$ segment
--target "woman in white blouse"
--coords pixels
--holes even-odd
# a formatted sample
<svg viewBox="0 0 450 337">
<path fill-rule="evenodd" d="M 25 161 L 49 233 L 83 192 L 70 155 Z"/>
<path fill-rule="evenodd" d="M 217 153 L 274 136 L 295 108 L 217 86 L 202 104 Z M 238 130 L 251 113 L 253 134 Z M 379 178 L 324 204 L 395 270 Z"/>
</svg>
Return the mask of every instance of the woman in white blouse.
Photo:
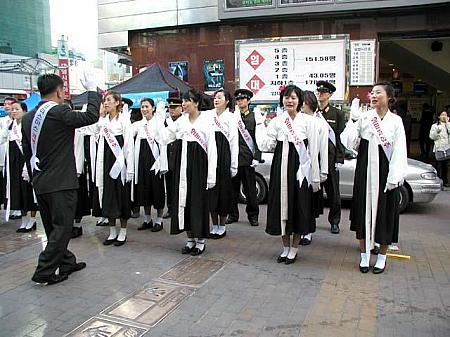
<svg viewBox="0 0 450 337">
<path fill-rule="evenodd" d="M 239 138 L 238 134 L 237 121 L 230 109 L 232 106 L 232 99 L 230 93 L 223 89 L 219 89 L 214 95 L 214 103 L 215 109 L 205 112 L 211 119 L 211 126 L 215 133 L 215 139 L 217 151 L 216 185 L 209 193 L 209 205 L 212 222 L 211 238 L 216 239 L 220 239 L 226 235 L 226 229 L 225 225 L 226 219 L 231 210 L 232 204 L 232 195 L 233 191 L 231 178 L 237 174 L 239 147 Z"/>
<path fill-rule="evenodd" d="M 134 204 L 137 206 L 143 206 L 145 211 L 143 224 L 137 228 L 141 230 L 151 229 L 152 232 L 160 231 L 163 227 L 162 219 L 165 202 L 165 197 L 164 182 L 162 174 L 167 171 L 167 158 L 166 147 L 160 146 L 155 138 L 155 128 L 157 126 L 153 116 L 155 109 L 155 104 L 152 98 L 142 98 L 141 105 L 142 120 L 133 123 L 133 136 L 135 137 L 134 156 Z M 157 216 L 154 223 L 151 218 L 151 209 L 152 205 L 157 211 Z"/>
<path fill-rule="evenodd" d="M 103 104 L 107 116 L 99 119 L 97 126 L 99 134 L 99 139 L 96 166 L 96 185 L 98 188 L 99 200 L 103 217 L 109 218 L 110 233 L 108 237 L 102 244 L 109 245 L 121 246 L 126 242 L 127 232 L 127 222 L 131 215 L 131 185 L 134 175 L 134 158 L 132 129 L 129 115 L 121 112 L 122 106 L 122 102 L 120 94 L 111 91 L 106 94 Z M 116 219 L 120 219 L 121 230 L 117 235 L 116 224 Z"/>
<path fill-rule="evenodd" d="M 448 114 L 446 111 L 442 111 L 438 116 L 436 123 L 432 125 L 429 136 L 434 142 L 433 152 L 436 153 L 436 151 L 445 151 L 450 152 L 450 124 Z M 449 160 L 442 160 L 436 161 L 438 174 L 443 181 L 444 186 L 448 187 L 450 186 L 448 180 L 447 173 L 448 169 L 447 167 Z"/>
<path fill-rule="evenodd" d="M 299 112 L 303 102 L 301 89 L 296 86 L 292 85 L 286 87 L 282 93 L 284 111 L 271 120 L 267 128 L 267 133 L 260 147 L 262 151 L 274 151 L 271 169 L 268 202 L 266 234 L 282 236 L 283 251 L 276 262 L 290 264 L 296 261 L 299 242 L 302 236 L 315 231 L 315 220 L 312 205 L 312 192 L 318 190 L 320 185 L 320 176 L 317 151 L 311 151 L 317 148 L 316 132 L 312 124 L 308 125 Z"/>
<path fill-rule="evenodd" d="M 356 237 L 359 241 L 360 253 L 360 261 L 359 268 L 362 273 L 369 272 L 370 250 L 374 248 L 375 242 L 380 244 L 380 252 L 373 270 L 374 275 L 385 271 L 387 247 L 393 242 L 398 242 L 399 224 L 399 209 L 400 195 L 399 186 L 403 185 L 407 169 L 407 160 L 406 139 L 402 119 L 390 111 L 389 107 L 394 101 L 394 90 L 390 82 L 380 82 L 375 84 L 371 92 L 371 105 L 374 109 L 362 115 L 355 125 L 357 138 L 354 144 L 359 145 L 353 189 L 353 197 L 350 215 L 351 224 L 350 229 L 356 232 Z"/>
<path fill-rule="evenodd" d="M 14 102 L 11 107 L 11 115 L 12 121 L 8 124 L 4 125 L 0 135 L 0 143 L 6 143 L 6 161 L 5 170 L 6 192 L 6 220 L 9 221 L 10 210 L 22 210 L 22 222 L 20 227 L 16 231 L 19 233 L 25 233 L 36 229 L 36 217 L 37 206 L 34 200 L 33 190 L 30 182 L 24 180 L 22 173 L 25 169 L 25 158 L 23 154 L 22 143 L 21 121 L 24 114 L 27 110 L 26 103 Z"/>
<path fill-rule="evenodd" d="M 174 141 L 179 141 L 181 145 L 176 148 L 174 175 L 173 174 L 174 193 L 172 202 L 171 225 L 171 234 L 176 234 L 186 231 L 188 239 L 182 250 L 182 254 L 200 255 L 205 251 L 206 245 L 205 239 L 209 234 L 208 189 L 212 189 L 216 182 L 217 153 L 214 130 L 211 126 L 211 119 L 203 112 L 199 112 L 199 106 L 202 100 L 200 94 L 194 90 L 190 90 L 183 95 L 183 110 L 185 114 L 164 128 L 165 112 L 157 109 L 156 117 L 158 121 L 157 134 L 157 140 L 162 144 L 166 145 Z"/>
</svg>

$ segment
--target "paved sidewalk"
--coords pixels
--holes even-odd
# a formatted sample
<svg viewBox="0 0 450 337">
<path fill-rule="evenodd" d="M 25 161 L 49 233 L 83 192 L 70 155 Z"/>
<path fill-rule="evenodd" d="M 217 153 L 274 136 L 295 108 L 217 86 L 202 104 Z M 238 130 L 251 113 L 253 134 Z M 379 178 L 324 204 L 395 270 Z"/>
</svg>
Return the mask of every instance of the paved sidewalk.
<svg viewBox="0 0 450 337">
<path fill-rule="evenodd" d="M 450 336 L 450 191 L 444 191 L 432 204 L 416 206 L 401 216 L 400 246 L 403 253 L 411 255 L 411 260 L 388 258 L 386 272 L 380 275 L 362 274 L 358 271 L 359 254 L 354 234 L 348 230 L 348 208 L 343 210 L 340 235 L 330 235 L 325 217 L 321 218 L 311 245 L 300 249 L 299 258 L 293 265 L 276 264 L 276 258 L 280 252 L 281 239 L 264 234 L 266 206 L 261 206 L 260 227 L 250 227 L 241 214 L 241 222 L 228 226 L 227 237 L 218 241 L 208 240 L 206 253 L 199 257 L 186 257 L 179 252 L 186 239 L 183 235 L 171 236 L 164 231 L 157 233 L 135 230 L 142 220 L 131 220 L 127 243 L 121 247 L 105 247 L 100 243 L 107 235 L 107 228 L 95 226 L 94 218 L 84 218 L 84 236 L 71 241 L 70 249 L 76 253 L 78 260 L 87 262 L 87 269 L 70 275 L 68 281 L 52 286 L 38 286 L 30 280 L 45 237 L 39 224 L 37 233 L 15 234 L 19 221 L 0 224 L 0 337 L 36 336 L 131 337 L 145 336 L 186 337 L 227 337 L 354 336 Z"/>
</svg>

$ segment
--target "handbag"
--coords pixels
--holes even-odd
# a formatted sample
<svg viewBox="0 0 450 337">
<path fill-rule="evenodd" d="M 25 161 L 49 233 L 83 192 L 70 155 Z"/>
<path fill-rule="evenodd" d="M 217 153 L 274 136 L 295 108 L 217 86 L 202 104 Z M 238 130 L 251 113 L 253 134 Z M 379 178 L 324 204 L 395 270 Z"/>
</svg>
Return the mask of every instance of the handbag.
<svg viewBox="0 0 450 337">
<path fill-rule="evenodd" d="M 435 157 L 437 161 L 444 161 L 450 159 L 450 144 L 448 144 L 446 149 L 442 150 L 436 150 L 435 153 Z M 446 126 L 447 133 L 449 137 L 449 142 L 450 140 L 450 135 L 447 127 Z"/>
</svg>

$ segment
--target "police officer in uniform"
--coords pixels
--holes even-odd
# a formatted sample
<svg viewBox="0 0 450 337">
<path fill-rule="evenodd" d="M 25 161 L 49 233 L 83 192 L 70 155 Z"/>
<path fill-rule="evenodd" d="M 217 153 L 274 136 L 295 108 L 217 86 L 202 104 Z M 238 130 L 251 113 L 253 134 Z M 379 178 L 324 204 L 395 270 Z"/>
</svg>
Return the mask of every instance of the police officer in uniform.
<svg viewBox="0 0 450 337">
<path fill-rule="evenodd" d="M 235 91 L 234 96 L 239 109 L 240 119 L 245 127 L 246 132 L 251 136 L 252 142 L 246 141 L 242 133 L 243 129 L 239 130 L 239 144 L 238 171 L 237 175 L 232 179 L 233 189 L 233 198 L 232 209 L 226 222 L 228 224 L 238 221 L 239 217 L 238 202 L 241 182 L 247 201 L 246 210 L 251 226 L 258 226 L 258 219 L 259 211 L 256 188 L 255 175 L 255 168 L 261 160 L 261 153 L 257 147 L 255 134 L 256 124 L 255 116 L 254 112 L 249 110 L 249 104 L 253 94 L 250 90 L 244 89 L 239 89 Z M 251 149 L 251 143 L 253 143 L 253 149 Z"/>
<path fill-rule="evenodd" d="M 329 126 L 328 161 L 328 175 L 327 180 L 322 184 L 327 194 L 330 206 L 328 220 L 331 226 L 331 233 L 338 234 L 340 230 L 339 225 L 341 214 L 341 204 L 339 186 L 339 174 L 338 169 L 344 162 L 344 151 L 343 146 L 340 140 L 340 135 L 344 129 L 345 125 L 344 113 L 340 110 L 330 105 L 329 101 L 332 95 L 337 90 L 334 85 L 326 81 L 317 81 L 318 114 L 320 118 L 324 118 Z"/>
<path fill-rule="evenodd" d="M 165 178 L 167 198 L 167 205 L 168 211 L 164 214 L 163 218 L 170 218 L 172 210 L 173 183 L 173 172 L 176 159 L 175 156 L 177 147 L 180 141 L 177 140 L 167 145 L 168 172 L 165 174 Z M 165 126 L 167 127 L 169 123 L 172 123 L 178 119 L 182 114 L 182 100 L 176 97 L 172 97 L 167 99 L 169 110 L 169 118 L 167 118 L 165 122 Z"/>
</svg>

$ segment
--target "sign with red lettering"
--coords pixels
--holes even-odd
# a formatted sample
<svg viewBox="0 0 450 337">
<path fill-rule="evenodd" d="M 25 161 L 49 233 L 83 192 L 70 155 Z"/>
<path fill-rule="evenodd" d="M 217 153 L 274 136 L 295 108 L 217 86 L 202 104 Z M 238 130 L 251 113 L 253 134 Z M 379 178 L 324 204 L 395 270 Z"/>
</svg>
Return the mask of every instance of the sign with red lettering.
<svg viewBox="0 0 450 337">
<path fill-rule="evenodd" d="M 64 92 L 65 98 L 70 99 L 70 91 L 69 72 L 69 61 L 67 58 L 59 59 L 59 75 L 62 79 L 64 84 Z"/>
<path fill-rule="evenodd" d="M 255 95 L 264 87 L 265 83 L 256 75 L 254 75 L 246 84 L 247 86 L 253 93 Z"/>
<path fill-rule="evenodd" d="M 255 50 L 248 56 L 248 57 L 246 60 L 249 65 L 255 70 L 262 64 L 265 59 L 264 57 Z"/>
</svg>

